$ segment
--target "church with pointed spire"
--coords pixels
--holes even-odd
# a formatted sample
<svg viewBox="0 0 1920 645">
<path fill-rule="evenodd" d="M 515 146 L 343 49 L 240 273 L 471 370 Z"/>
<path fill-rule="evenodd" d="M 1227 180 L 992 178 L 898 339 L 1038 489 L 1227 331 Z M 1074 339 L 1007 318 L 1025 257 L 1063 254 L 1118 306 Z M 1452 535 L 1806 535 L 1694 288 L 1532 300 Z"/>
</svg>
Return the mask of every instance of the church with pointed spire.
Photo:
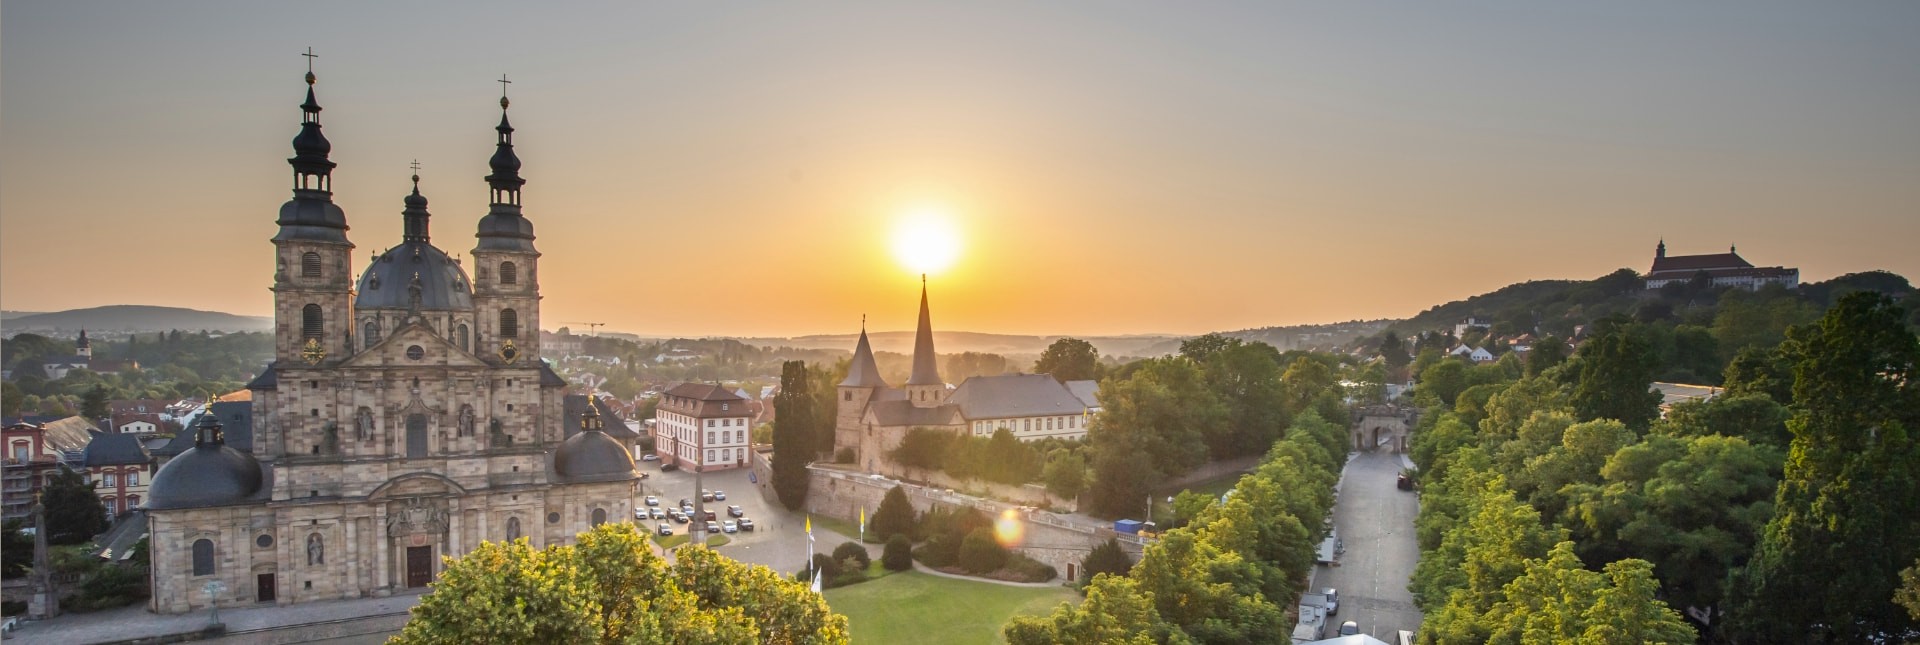
<svg viewBox="0 0 1920 645">
<path fill-rule="evenodd" d="M 947 384 L 939 373 L 927 288 L 923 279 L 910 375 L 900 388 L 889 385 L 881 375 L 864 325 L 857 340 L 846 378 L 837 387 L 834 461 L 863 472 L 894 477 L 906 476 L 906 469 L 890 459 L 889 454 L 900 445 L 908 431 L 919 428 L 941 430 L 964 436 L 987 437 L 1004 430 L 1020 441 L 1085 438 L 1090 418 L 1099 411 L 1094 380 L 1061 382 L 1048 375 L 1019 373 L 971 377 L 956 386 Z"/>
<path fill-rule="evenodd" d="M 280 208 L 274 245 L 275 360 L 249 384 L 251 402 L 215 404 L 193 424 L 192 446 L 167 461 L 152 478 L 147 497 L 151 551 L 151 611 L 171 615 L 220 606 L 296 603 L 422 591 L 444 568 L 442 556 L 460 557 L 485 541 L 526 539 L 536 548 L 569 541 L 594 525 L 630 518 L 639 480 L 631 448 L 609 434 L 596 404 L 571 412 L 564 381 L 541 359 L 538 340 L 540 292 L 535 230 L 522 208 L 521 163 L 514 151 L 505 95 L 486 182 L 491 195 L 489 210 L 475 222 L 471 269 L 435 245 L 417 165 L 400 211 L 403 234 L 398 244 L 372 254 L 356 278 L 347 216 L 333 200 L 331 145 L 323 133 L 311 70 L 298 134 L 293 140 L 293 197 Z M 215 581 L 226 589 L 215 596 L 203 591 Z"/>
</svg>

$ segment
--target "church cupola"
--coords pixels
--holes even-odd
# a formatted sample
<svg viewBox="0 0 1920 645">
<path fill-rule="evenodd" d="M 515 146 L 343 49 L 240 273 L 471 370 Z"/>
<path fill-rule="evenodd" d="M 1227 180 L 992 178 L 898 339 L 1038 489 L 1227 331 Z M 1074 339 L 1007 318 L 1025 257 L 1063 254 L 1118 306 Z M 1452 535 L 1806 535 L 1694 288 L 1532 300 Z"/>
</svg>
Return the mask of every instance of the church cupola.
<svg viewBox="0 0 1920 645">
<path fill-rule="evenodd" d="M 502 76 L 503 94 L 499 101 L 502 111 L 502 117 L 496 129 L 497 135 L 496 151 L 489 161 L 489 165 L 492 172 L 486 179 L 492 189 L 492 204 L 519 205 L 519 191 L 526 181 L 518 175 L 522 164 L 513 150 L 512 135 L 514 130 L 509 121 L 507 111 L 510 103 L 505 93 L 505 84 L 510 83 Z"/>
<path fill-rule="evenodd" d="M 485 178 L 492 195 L 489 212 L 478 221 L 477 242 L 472 252 L 475 273 L 473 301 L 477 324 L 474 347 L 475 354 L 507 364 L 538 365 L 539 302 L 538 257 L 533 226 L 523 214 L 519 191 L 526 182 L 520 175 L 521 163 L 513 149 L 513 129 L 505 113 L 510 104 L 504 89 L 509 81 L 502 75 L 501 117 L 497 130 L 496 150 L 489 162 L 492 173 Z"/>
<path fill-rule="evenodd" d="M 322 109 L 317 102 L 313 86 L 317 79 L 311 68 L 311 53 L 309 50 L 309 70 L 305 76 L 308 87 L 305 102 L 300 106 L 303 112 L 301 129 L 292 142 L 296 155 L 287 161 L 295 171 L 295 190 L 313 190 L 330 192 L 330 172 L 337 165 L 328 159 L 331 147 L 321 130 L 319 115 Z"/>
<path fill-rule="evenodd" d="M 428 200 L 420 193 L 419 186 L 420 177 L 417 173 L 418 166 L 416 161 L 415 172 L 411 177 L 413 185 L 412 193 L 404 198 L 403 223 L 403 242 L 429 243 L 429 223 Z"/>
<path fill-rule="evenodd" d="M 276 359 L 287 364 L 301 363 L 313 365 L 347 356 L 351 349 L 350 331 L 352 277 L 349 267 L 353 246 L 347 237 L 348 226 L 343 210 L 332 201 L 330 175 L 336 164 L 327 159 L 331 145 L 321 133 L 312 61 L 316 56 L 308 49 L 307 87 L 300 132 L 293 140 L 295 156 L 287 160 L 295 172 L 294 197 L 281 206 L 276 223 L 280 227 L 272 240 L 276 248 L 276 270 L 274 280 L 276 332 Z"/>
<path fill-rule="evenodd" d="M 1664 239 L 1661 239 L 1656 249 L 1656 259 L 1664 258 L 1666 250 L 1664 243 Z"/>
</svg>

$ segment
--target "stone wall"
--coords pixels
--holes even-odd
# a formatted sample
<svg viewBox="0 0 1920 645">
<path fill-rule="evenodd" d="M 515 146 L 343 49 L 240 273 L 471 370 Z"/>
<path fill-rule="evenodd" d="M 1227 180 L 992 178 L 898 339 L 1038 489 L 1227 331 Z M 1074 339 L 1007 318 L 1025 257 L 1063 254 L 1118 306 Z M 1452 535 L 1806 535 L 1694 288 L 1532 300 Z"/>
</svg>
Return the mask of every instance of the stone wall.
<svg viewBox="0 0 1920 645">
<path fill-rule="evenodd" d="M 866 509 L 870 518 L 888 491 L 897 486 L 902 488 L 915 511 L 921 514 L 932 508 L 974 507 L 993 517 L 1010 517 L 1019 522 L 1019 537 L 1008 546 L 1012 550 L 1054 567 L 1064 582 L 1070 573 L 1077 576 L 1080 563 L 1094 547 L 1114 537 L 1136 560 L 1147 542 L 1143 538 L 1113 532 L 1110 526 L 1088 524 L 1041 510 L 950 492 L 943 488 L 934 488 L 853 472 L 832 466 L 809 466 L 810 484 L 807 505 L 808 512 L 857 522 L 860 509 Z M 762 491 L 772 499 L 770 488 Z"/>
</svg>

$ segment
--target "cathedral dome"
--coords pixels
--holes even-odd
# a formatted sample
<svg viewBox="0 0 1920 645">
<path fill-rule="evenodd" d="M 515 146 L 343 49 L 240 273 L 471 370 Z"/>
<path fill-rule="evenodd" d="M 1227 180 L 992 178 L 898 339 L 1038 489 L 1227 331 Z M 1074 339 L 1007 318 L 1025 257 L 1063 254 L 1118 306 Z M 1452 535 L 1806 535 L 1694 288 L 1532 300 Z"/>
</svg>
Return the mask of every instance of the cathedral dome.
<svg viewBox="0 0 1920 645">
<path fill-rule="evenodd" d="M 582 431 L 565 441 L 554 453 L 553 462 L 554 470 L 562 480 L 570 482 L 627 480 L 636 477 L 634 459 L 624 445 L 604 432 L 595 406 L 589 405 L 582 413 Z"/>
<path fill-rule="evenodd" d="M 250 454 L 225 445 L 217 415 L 205 414 L 198 425 L 199 436 L 194 447 L 171 459 L 154 475 L 150 484 L 146 506 L 150 509 L 159 510 L 227 505 L 251 501 L 262 490 L 263 474 L 260 463 Z"/>
<path fill-rule="evenodd" d="M 426 242 L 407 242 L 375 256 L 358 281 L 355 309 L 387 309 L 406 310 L 417 307 L 413 302 L 414 286 L 417 280 L 419 298 L 417 310 L 452 310 L 469 311 L 473 308 L 471 282 L 460 266 L 443 251 Z"/>
</svg>

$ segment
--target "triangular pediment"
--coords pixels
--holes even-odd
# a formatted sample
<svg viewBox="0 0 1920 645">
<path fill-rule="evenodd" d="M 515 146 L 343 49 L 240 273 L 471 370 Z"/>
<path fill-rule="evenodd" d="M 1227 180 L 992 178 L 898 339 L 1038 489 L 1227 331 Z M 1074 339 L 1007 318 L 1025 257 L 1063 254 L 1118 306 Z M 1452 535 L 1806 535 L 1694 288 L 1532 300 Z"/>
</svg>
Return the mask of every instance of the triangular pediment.
<svg viewBox="0 0 1920 645">
<path fill-rule="evenodd" d="M 372 347 L 358 353 L 342 363 L 341 367 L 445 366 L 450 367 L 487 367 L 487 363 L 455 345 L 426 326 L 418 323 L 411 323 L 401 327 Z M 421 348 L 416 359 L 411 351 L 413 347 Z"/>
</svg>

